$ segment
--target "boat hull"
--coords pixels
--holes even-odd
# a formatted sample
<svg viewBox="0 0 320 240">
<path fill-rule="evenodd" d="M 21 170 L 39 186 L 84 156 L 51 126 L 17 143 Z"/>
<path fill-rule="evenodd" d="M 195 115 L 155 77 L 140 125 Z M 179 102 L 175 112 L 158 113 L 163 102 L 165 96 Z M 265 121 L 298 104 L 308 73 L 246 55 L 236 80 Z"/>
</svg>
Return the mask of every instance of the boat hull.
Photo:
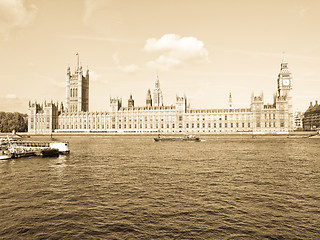
<svg viewBox="0 0 320 240">
<path fill-rule="evenodd" d="M 158 138 L 154 138 L 155 143 L 156 142 L 165 141 L 187 141 L 194 142 L 198 142 L 201 140 L 198 138 L 191 138 L 193 139 L 189 138 L 162 138 L 156 137 Z"/>
</svg>

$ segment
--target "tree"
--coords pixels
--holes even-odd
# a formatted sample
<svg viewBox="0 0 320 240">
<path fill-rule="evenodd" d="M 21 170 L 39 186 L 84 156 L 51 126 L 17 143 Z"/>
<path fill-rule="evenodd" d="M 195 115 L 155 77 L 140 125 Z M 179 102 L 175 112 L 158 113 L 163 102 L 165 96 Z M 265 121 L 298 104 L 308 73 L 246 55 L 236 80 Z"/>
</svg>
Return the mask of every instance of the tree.
<svg viewBox="0 0 320 240">
<path fill-rule="evenodd" d="M 16 112 L 13 113 L 9 112 L 0 112 L 0 132 L 11 132 L 14 130 L 17 132 L 23 132 L 27 131 L 27 115 L 25 114 L 20 113 Z"/>
</svg>

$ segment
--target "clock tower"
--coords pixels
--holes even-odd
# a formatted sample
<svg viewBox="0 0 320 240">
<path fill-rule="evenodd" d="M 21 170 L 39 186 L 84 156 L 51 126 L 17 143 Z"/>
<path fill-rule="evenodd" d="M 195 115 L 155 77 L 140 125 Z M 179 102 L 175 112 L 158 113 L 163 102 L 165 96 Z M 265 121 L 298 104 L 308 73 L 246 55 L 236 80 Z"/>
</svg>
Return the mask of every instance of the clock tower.
<svg viewBox="0 0 320 240">
<path fill-rule="evenodd" d="M 279 73 L 277 81 L 278 92 L 277 92 L 279 97 L 280 96 L 290 98 L 290 93 L 292 89 L 292 77 L 290 72 L 288 68 L 288 64 L 285 58 L 283 58 L 281 65 L 280 73 Z"/>
<path fill-rule="evenodd" d="M 291 73 L 288 68 L 288 63 L 284 57 L 281 64 L 280 73 L 278 74 L 277 85 L 277 95 L 278 103 L 285 104 L 283 105 L 283 109 L 287 114 L 288 123 L 287 121 L 288 132 L 293 130 L 293 120 L 294 122 L 293 116 L 292 95 L 291 96 L 292 88 L 292 78 Z"/>
</svg>

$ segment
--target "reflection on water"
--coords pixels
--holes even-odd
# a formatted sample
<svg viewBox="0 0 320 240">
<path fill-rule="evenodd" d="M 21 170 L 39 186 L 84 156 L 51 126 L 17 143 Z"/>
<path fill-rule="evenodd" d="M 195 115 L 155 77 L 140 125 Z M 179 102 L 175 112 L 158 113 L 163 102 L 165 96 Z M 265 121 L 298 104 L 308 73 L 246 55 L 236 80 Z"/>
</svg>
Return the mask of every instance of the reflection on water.
<svg viewBox="0 0 320 240">
<path fill-rule="evenodd" d="M 178 239 L 318 239 L 320 235 L 319 227 L 320 174 L 319 139 L 252 138 L 218 137 L 205 137 L 206 142 L 153 142 L 152 137 L 142 136 L 108 137 L 72 137 L 57 139 L 70 141 L 71 155 L 57 158 L 31 158 L 2 161 L 0 165 L 0 238 L 11 239 L 62 238 L 91 239 L 151 239 L 155 238 Z"/>
</svg>

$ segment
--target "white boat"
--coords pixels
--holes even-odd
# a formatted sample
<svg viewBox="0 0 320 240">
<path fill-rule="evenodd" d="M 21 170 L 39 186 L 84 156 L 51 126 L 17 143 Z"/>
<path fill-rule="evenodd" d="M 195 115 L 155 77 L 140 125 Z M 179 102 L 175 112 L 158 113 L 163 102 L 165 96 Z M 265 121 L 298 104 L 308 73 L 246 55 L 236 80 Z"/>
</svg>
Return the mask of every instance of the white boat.
<svg viewBox="0 0 320 240">
<path fill-rule="evenodd" d="M 3 151 L 4 150 L 0 150 L 0 160 L 4 160 L 11 159 L 12 158 L 12 154 L 7 150 Z"/>
<path fill-rule="evenodd" d="M 0 160 L 4 160 L 11 159 L 11 156 L 9 155 L 0 155 Z"/>
<path fill-rule="evenodd" d="M 69 147 L 69 143 L 67 142 L 55 142 L 35 141 L 24 141 L 18 140 L 16 141 L 10 141 L 8 148 L 10 151 L 19 149 L 25 151 L 23 152 L 28 152 L 32 151 L 36 152 L 37 151 L 52 149 L 57 149 L 60 155 L 61 154 L 69 154 L 70 152 Z"/>
</svg>

